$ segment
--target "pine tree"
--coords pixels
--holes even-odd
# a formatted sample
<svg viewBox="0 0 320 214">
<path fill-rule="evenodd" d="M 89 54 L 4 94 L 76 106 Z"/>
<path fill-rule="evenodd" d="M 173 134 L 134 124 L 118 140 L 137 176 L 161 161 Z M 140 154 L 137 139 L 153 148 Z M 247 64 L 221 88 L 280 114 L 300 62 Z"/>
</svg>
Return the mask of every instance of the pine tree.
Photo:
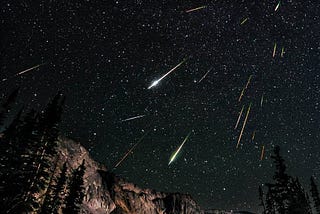
<svg viewBox="0 0 320 214">
<path fill-rule="evenodd" d="M 310 190 L 314 205 L 314 207 L 316 211 L 317 214 L 320 214 L 320 198 L 318 189 L 313 177 L 310 178 L 311 182 L 311 190 Z"/>
<path fill-rule="evenodd" d="M 75 214 L 79 213 L 84 196 L 83 178 L 85 171 L 85 161 L 84 159 L 82 163 L 73 173 L 71 183 L 69 184 L 67 197 L 66 198 L 66 206 L 63 210 L 63 213 L 74 214 Z"/>
<path fill-rule="evenodd" d="M 55 165 L 50 173 L 51 175 L 47 186 L 44 192 L 42 199 L 43 197 L 43 202 L 39 211 L 37 212 L 40 214 L 49 214 L 53 213 L 53 203 L 54 193 L 54 189 L 55 183 L 54 185 L 55 176 L 55 172 L 57 168 L 58 164 L 58 158 L 56 158 L 55 163 Z"/>
<path fill-rule="evenodd" d="M 0 108 L 0 131 L 3 128 L 4 122 L 6 118 L 6 114 L 9 113 L 17 97 L 19 90 L 20 89 L 15 89 L 8 97 L 4 103 L 3 102 Z"/>
<path fill-rule="evenodd" d="M 272 196 L 272 190 L 270 186 L 268 186 L 268 190 L 266 196 L 266 201 L 265 214 L 275 214 L 274 206 Z"/>
<path fill-rule="evenodd" d="M 60 174 L 58 178 L 57 177 L 56 185 L 54 189 L 54 192 L 53 197 L 54 195 L 53 202 L 53 213 L 58 213 L 58 212 L 60 208 L 63 204 L 63 200 L 65 196 L 65 192 L 64 191 L 67 181 L 67 166 L 65 162 L 60 173 Z"/>
<path fill-rule="evenodd" d="M 10 200 L 11 204 L 8 210 L 12 213 L 17 213 L 30 212 L 34 210 L 38 205 L 35 201 L 29 200 L 25 200 L 30 190 L 30 184 L 35 175 L 36 170 L 36 166 L 37 157 L 36 152 L 39 146 L 40 138 L 38 134 L 38 123 L 35 110 L 31 110 L 23 119 L 21 124 L 15 134 L 15 140 L 12 144 L 13 152 L 11 153 L 12 157 L 10 163 L 8 164 L 9 168 L 9 174 L 8 178 L 9 182 L 9 185 L 7 185 L 8 191 L 5 191 L 11 193 L 14 199 L 15 200 Z"/>
<path fill-rule="evenodd" d="M 17 213 L 38 212 L 45 198 L 43 197 L 49 188 L 53 177 L 53 171 L 52 160 L 56 153 L 56 143 L 58 136 L 58 122 L 60 121 L 64 97 L 59 93 L 47 107 L 43 113 L 37 114 L 33 111 L 29 112 L 25 117 L 21 117 L 21 111 L 4 132 L 0 139 L 1 146 L 0 169 L 1 182 L 0 185 L 1 202 L 0 207 L 8 213 Z M 7 101 L 2 105 L 4 109 L 9 109 L 16 96 L 16 92 L 11 94 Z"/>
<path fill-rule="evenodd" d="M 259 198 L 260 202 L 259 206 L 262 206 L 264 211 L 263 210 L 263 214 L 265 214 L 266 210 L 266 208 L 264 202 L 263 190 L 262 189 L 260 185 L 259 188 Z"/>
<path fill-rule="evenodd" d="M 17 195 L 22 194 L 22 182 L 17 182 L 20 177 L 17 174 L 20 166 L 22 166 L 22 162 L 20 156 L 23 152 L 24 148 L 18 145 L 19 137 L 19 130 L 22 123 L 21 119 L 22 109 L 21 109 L 11 123 L 8 128 L 4 131 L 3 136 L 1 139 L 1 151 L 2 151 L 0 159 L 0 178 L 1 182 L 0 187 L 0 195 L 2 195 L 1 200 L 1 207 L 5 209 L 10 209 L 15 201 Z"/>
<path fill-rule="evenodd" d="M 16 116 L 8 127 L 4 129 L 3 136 L 7 141 L 9 141 L 14 138 L 17 138 L 18 136 L 19 128 L 22 124 L 21 117 L 23 110 L 23 108 L 21 108 L 18 112 Z"/>
<path fill-rule="evenodd" d="M 30 187 L 25 196 L 25 203 L 29 204 L 29 208 L 33 211 L 39 210 L 44 202 L 44 197 L 40 198 L 35 196 L 36 192 L 37 193 L 44 196 L 50 183 L 52 171 L 52 160 L 56 154 L 57 139 L 59 134 L 58 127 L 58 123 L 60 122 L 62 111 L 62 106 L 64 102 L 64 97 L 59 92 L 47 106 L 45 110 L 38 117 L 38 121 L 37 132 L 39 136 L 39 141 L 37 150 L 35 153 L 35 170 L 33 178 L 31 178 L 30 183 Z"/>
<path fill-rule="evenodd" d="M 306 196 L 306 193 L 303 188 L 298 178 L 294 179 L 291 179 L 290 183 L 288 185 L 288 190 L 289 194 L 288 195 L 289 200 L 287 211 L 287 213 L 294 214 L 304 213 L 305 214 L 312 214 L 311 206 L 310 205 Z"/>
<path fill-rule="evenodd" d="M 276 168 L 276 169 L 275 173 L 273 177 L 275 181 L 275 183 L 272 188 L 272 197 L 274 201 L 274 204 L 276 212 L 280 214 L 284 214 L 287 207 L 288 199 L 287 185 L 289 182 L 289 177 L 286 173 L 286 167 L 284 163 L 284 159 L 280 156 L 280 147 L 276 146 L 274 150 L 274 155 L 270 156 L 274 161 Z"/>
<path fill-rule="evenodd" d="M 41 208 L 40 214 L 58 214 L 61 206 L 63 204 L 64 190 L 66 183 L 67 179 L 66 175 L 67 171 L 67 167 L 65 162 L 59 175 L 59 176 L 54 179 L 53 180 L 47 190 L 45 198 L 43 204 Z"/>
<path fill-rule="evenodd" d="M 266 209 L 268 213 L 281 214 L 301 214 L 299 213 L 307 214 L 311 214 L 311 208 L 309 204 L 304 190 L 298 179 L 294 179 L 286 173 L 286 167 L 284 163 L 284 159 L 280 155 L 280 149 L 277 145 L 274 150 L 274 155 L 270 156 L 274 161 L 276 167 L 276 171 L 273 177 L 275 181 L 274 185 L 269 183 L 265 185 L 267 185 L 269 189 L 268 188 L 266 203 Z"/>
</svg>

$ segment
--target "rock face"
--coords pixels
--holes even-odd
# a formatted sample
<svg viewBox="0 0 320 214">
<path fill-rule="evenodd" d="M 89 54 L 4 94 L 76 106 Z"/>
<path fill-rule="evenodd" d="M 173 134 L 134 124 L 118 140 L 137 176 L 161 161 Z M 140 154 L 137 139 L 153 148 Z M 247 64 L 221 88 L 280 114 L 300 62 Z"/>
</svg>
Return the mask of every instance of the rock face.
<svg viewBox="0 0 320 214">
<path fill-rule="evenodd" d="M 75 169 L 85 160 L 86 171 L 84 177 L 85 196 L 82 207 L 82 213 L 99 214 L 104 214 L 108 213 L 117 214 L 123 214 L 127 213 L 134 214 L 176 214 L 180 213 L 187 214 L 192 214 L 194 213 L 205 214 L 196 203 L 189 195 L 177 193 L 164 193 L 149 189 L 142 189 L 131 183 L 127 182 L 123 179 L 116 176 L 108 171 L 106 167 L 98 163 L 91 158 L 87 150 L 85 149 L 79 144 L 67 139 L 60 139 L 59 141 L 58 152 L 59 158 L 58 166 L 62 166 L 66 162 L 69 169 Z"/>
</svg>

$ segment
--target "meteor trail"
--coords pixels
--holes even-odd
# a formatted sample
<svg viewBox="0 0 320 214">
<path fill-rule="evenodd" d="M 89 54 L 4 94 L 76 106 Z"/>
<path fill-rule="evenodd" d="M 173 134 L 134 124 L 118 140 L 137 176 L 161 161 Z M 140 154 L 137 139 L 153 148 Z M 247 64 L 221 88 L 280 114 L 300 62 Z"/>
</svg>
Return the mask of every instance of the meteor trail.
<svg viewBox="0 0 320 214">
<path fill-rule="evenodd" d="M 247 22 L 248 18 L 248 17 L 244 19 L 240 24 L 241 25 L 242 25 Z"/>
<path fill-rule="evenodd" d="M 46 63 L 41 63 L 43 64 L 39 64 L 28 69 L 22 71 L 14 75 L 17 76 L 18 76 L 28 72 L 37 68 L 45 64 Z"/>
<path fill-rule="evenodd" d="M 256 132 L 256 130 L 254 130 L 252 136 L 252 142 L 254 140 Z"/>
<path fill-rule="evenodd" d="M 260 157 L 260 160 L 263 160 L 265 151 L 265 146 L 263 144 Z"/>
<path fill-rule="evenodd" d="M 176 157 L 182 148 L 185 143 L 188 139 L 191 133 L 190 131 L 189 133 L 185 138 L 181 144 L 178 148 L 173 154 L 170 158 L 170 160 L 168 164 L 169 166 L 176 158 Z"/>
<path fill-rule="evenodd" d="M 185 59 L 177 65 L 165 74 L 160 78 L 159 79 L 152 82 L 152 84 L 147 88 L 150 89 L 155 86 L 163 79 L 172 72 L 184 63 L 187 59 Z"/>
<path fill-rule="evenodd" d="M 147 132 L 140 138 L 136 144 L 133 144 L 135 145 L 131 147 L 120 160 L 114 167 L 115 168 L 117 168 L 127 157 L 130 153 L 132 153 L 135 148 L 144 138 L 149 132 L 149 131 Z"/>
<path fill-rule="evenodd" d="M 209 69 L 204 76 L 200 79 L 198 83 L 200 83 L 208 74 L 212 69 L 213 67 Z"/>
<path fill-rule="evenodd" d="M 248 87 L 248 86 L 250 83 L 252 76 L 253 75 L 250 75 L 246 84 L 246 85 L 242 90 L 238 100 L 240 102 L 242 98 L 242 96 L 243 96 L 245 91 Z"/>
<path fill-rule="evenodd" d="M 206 8 L 206 6 L 202 6 L 195 8 L 184 11 L 187 13 L 195 11 Z"/>
<path fill-rule="evenodd" d="M 249 107 L 248 107 L 245 119 L 240 133 L 236 147 L 237 149 L 239 146 L 239 144 L 241 140 L 244 129 L 245 128 L 248 117 L 251 107 L 252 103 L 250 103 Z"/>
<path fill-rule="evenodd" d="M 261 108 L 262 107 L 264 100 L 264 95 L 262 95 L 261 98 L 260 103 Z"/>
<path fill-rule="evenodd" d="M 123 122 L 128 121 L 140 118 L 145 117 L 145 115 L 140 115 L 132 117 L 122 120 L 120 121 Z"/>
<path fill-rule="evenodd" d="M 274 10 L 275 11 L 277 11 L 280 5 L 280 1 L 279 1 Z"/>
<path fill-rule="evenodd" d="M 285 52 L 284 49 L 284 47 L 282 47 L 281 52 L 281 57 L 283 57 Z"/>
<path fill-rule="evenodd" d="M 273 57 L 275 57 L 277 46 L 277 45 L 278 44 L 274 43 L 273 53 Z"/>
<path fill-rule="evenodd" d="M 23 74 L 33 70 L 47 63 L 41 63 L 43 64 L 39 64 L 30 68 L 29 68 L 18 73 L 11 77 L 11 78 L 17 76 L 19 76 Z M 3 82 L 8 80 L 10 78 L 3 78 L 2 81 Z"/>
<path fill-rule="evenodd" d="M 242 115 L 244 109 L 244 105 L 243 105 L 238 117 L 236 124 L 234 128 L 235 129 L 237 129 L 240 119 Z"/>
</svg>

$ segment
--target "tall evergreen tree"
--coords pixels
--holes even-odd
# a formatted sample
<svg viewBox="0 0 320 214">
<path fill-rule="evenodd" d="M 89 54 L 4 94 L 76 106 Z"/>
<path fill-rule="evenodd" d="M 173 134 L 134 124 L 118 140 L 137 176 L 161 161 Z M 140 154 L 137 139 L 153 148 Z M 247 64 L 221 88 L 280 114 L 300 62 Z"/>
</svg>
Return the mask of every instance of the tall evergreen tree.
<svg viewBox="0 0 320 214">
<path fill-rule="evenodd" d="M 19 90 L 20 89 L 15 89 L 8 97 L 4 103 L 0 106 L 0 131 L 3 128 L 4 122 L 6 118 L 6 114 L 9 113 L 17 97 Z"/>
<path fill-rule="evenodd" d="M 62 106 L 64 102 L 64 96 L 59 92 L 47 106 L 45 110 L 38 116 L 38 129 L 39 141 L 37 151 L 35 152 L 36 156 L 35 162 L 36 168 L 33 178 L 31 178 L 30 183 L 30 187 L 26 194 L 24 199 L 27 204 L 31 205 L 31 210 L 39 210 L 42 205 L 44 201 L 44 197 L 43 198 L 35 197 L 36 193 L 39 195 L 44 196 L 47 189 L 50 184 L 51 177 L 52 171 L 52 162 L 53 158 L 56 154 L 56 150 L 58 135 L 59 134 L 58 127 L 58 123 L 60 122 L 62 111 Z"/>
<path fill-rule="evenodd" d="M 306 197 L 306 194 L 300 183 L 298 179 L 294 179 L 286 173 L 286 167 L 284 163 L 284 159 L 280 155 L 280 149 L 277 145 L 274 150 L 274 155 L 270 156 L 274 161 L 276 167 L 276 171 L 273 177 L 275 181 L 274 185 L 269 183 L 265 185 L 269 187 L 266 200 L 266 209 L 268 213 L 281 214 L 301 214 L 299 213 L 307 214 L 311 214 L 311 208 Z"/>
<path fill-rule="evenodd" d="M 65 197 L 65 190 L 64 192 L 67 182 L 67 166 L 66 161 L 63 166 L 60 174 L 56 181 L 56 185 L 53 192 L 53 213 L 58 213 L 61 206 L 62 206 L 64 202 L 63 201 Z"/>
<path fill-rule="evenodd" d="M 70 183 L 68 188 L 68 192 L 65 202 L 66 200 L 65 208 L 63 209 L 63 213 L 65 213 L 76 214 L 80 212 L 80 206 L 82 203 L 84 196 L 84 189 L 83 185 L 84 183 L 83 178 L 85 171 L 85 160 L 83 160 L 81 165 L 73 172 L 72 177 L 71 183 Z"/>
<path fill-rule="evenodd" d="M 60 92 L 48 105 L 46 109 L 41 114 L 37 114 L 33 111 L 29 112 L 25 117 L 21 117 L 21 111 L 4 132 L 0 138 L 1 147 L 0 166 L 0 195 L 1 193 L 0 207 L 8 213 L 17 213 L 38 212 L 43 202 L 45 197 L 43 197 L 49 188 L 51 183 L 54 168 L 52 165 L 52 160 L 56 153 L 56 143 L 58 136 L 58 125 L 61 115 L 64 98 Z M 17 92 L 14 92 L 2 106 L 0 112 L 7 112 L 13 102 Z M 0 113 L 0 120 L 3 118 Z"/>
<path fill-rule="evenodd" d="M 58 158 L 56 158 L 55 163 L 55 165 L 50 173 L 50 178 L 47 186 L 44 191 L 43 195 L 42 200 L 43 201 L 41 207 L 38 212 L 40 214 L 49 214 L 53 213 L 53 202 L 55 181 L 55 172 L 57 168 L 58 164 Z"/>
<path fill-rule="evenodd" d="M 50 184 L 45 195 L 46 195 L 43 204 L 41 208 L 40 214 L 58 214 L 60 208 L 63 203 L 64 195 L 64 189 L 66 185 L 67 178 L 66 174 L 67 172 L 67 168 L 66 163 L 64 163 L 60 173 Z"/>
<path fill-rule="evenodd" d="M 284 214 L 287 207 L 288 202 L 287 200 L 288 198 L 287 185 L 289 182 L 289 177 L 286 173 L 286 167 L 284 163 L 284 159 L 280 156 L 280 148 L 281 147 L 277 146 L 274 149 L 274 153 L 271 157 L 274 161 L 276 168 L 276 169 L 275 173 L 273 177 L 275 181 L 275 184 L 273 185 L 272 192 L 272 197 L 274 201 L 275 209 L 279 214 Z"/>
<path fill-rule="evenodd" d="M 271 190 L 270 186 L 268 186 L 268 190 L 266 196 L 266 204 L 264 212 L 266 214 L 275 214 L 274 203 L 273 204 L 272 193 L 272 188 Z"/>
<path fill-rule="evenodd" d="M 36 152 L 39 146 L 40 138 L 38 134 L 38 123 L 35 110 L 31 110 L 23 119 L 21 124 L 18 129 L 16 129 L 14 134 L 15 138 L 14 142 L 12 144 L 11 161 L 8 165 L 9 166 L 10 176 L 8 176 L 9 184 L 7 187 L 14 197 L 14 200 L 9 200 L 11 204 L 9 209 L 11 213 L 16 213 L 29 212 L 34 211 L 34 207 L 37 207 L 37 203 L 34 201 L 29 201 L 25 200 L 28 194 L 29 190 L 30 184 L 35 174 L 36 170 L 36 166 L 37 157 Z M 11 139 L 5 136 L 5 139 Z M 4 133 L 10 133 L 9 131 Z"/>
<path fill-rule="evenodd" d="M 265 208 L 264 197 L 263 191 L 260 185 L 259 187 L 259 198 L 260 202 L 259 206 L 263 206 L 262 207 L 264 211 L 263 212 L 263 214 L 265 214 L 266 206 Z"/>
<path fill-rule="evenodd" d="M 0 148 L 1 146 L 0 167 L 0 181 L 1 179 L 0 188 L 0 195 L 2 195 L 1 200 L 1 207 L 8 209 L 10 208 L 15 200 L 17 195 L 19 195 L 22 191 L 22 186 L 21 188 L 22 183 L 16 181 L 20 178 L 18 175 L 18 170 L 21 165 L 22 167 L 20 156 L 23 152 L 24 148 L 18 145 L 19 137 L 19 131 L 22 121 L 21 119 L 22 109 L 21 109 L 13 120 L 9 126 L 4 132 L 1 141 Z"/>
<path fill-rule="evenodd" d="M 288 196 L 289 200 L 288 198 L 289 203 L 288 204 L 287 213 L 294 214 L 304 213 L 307 214 L 312 214 L 312 210 L 309 202 L 307 198 L 307 195 L 302 186 L 298 178 L 294 179 L 292 178 L 289 183 L 288 186 L 288 192 L 289 192 Z"/>
<path fill-rule="evenodd" d="M 320 198 L 318 189 L 313 177 L 310 178 L 311 184 L 311 190 L 310 190 L 314 205 L 315 211 L 316 209 L 317 214 L 320 214 Z"/>
</svg>

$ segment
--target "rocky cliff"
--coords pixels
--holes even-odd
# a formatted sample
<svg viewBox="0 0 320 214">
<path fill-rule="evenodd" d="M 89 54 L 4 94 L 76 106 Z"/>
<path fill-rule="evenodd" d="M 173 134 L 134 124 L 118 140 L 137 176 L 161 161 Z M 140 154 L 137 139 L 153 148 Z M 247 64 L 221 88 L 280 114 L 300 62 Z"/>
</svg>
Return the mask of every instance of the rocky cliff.
<svg viewBox="0 0 320 214">
<path fill-rule="evenodd" d="M 152 214 L 179 213 L 188 214 L 197 213 L 201 214 L 204 213 L 192 198 L 190 195 L 175 193 L 166 193 L 160 192 L 150 189 L 142 189 L 109 172 L 106 167 L 98 163 L 91 158 L 87 150 L 79 144 L 71 140 L 61 138 L 59 141 L 58 152 L 58 166 L 61 166 L 66 162 L 69 169 L 76 169 L 81 163 L 84 158 L 86 165 L 86 171 L 84 177 L 85 196 L 82 207 L 82 213 L 99 214 L 104 214 L 108 213 L 117 214 L 123 214 L 127 213 L 134 214 Z"/>
</svg>

